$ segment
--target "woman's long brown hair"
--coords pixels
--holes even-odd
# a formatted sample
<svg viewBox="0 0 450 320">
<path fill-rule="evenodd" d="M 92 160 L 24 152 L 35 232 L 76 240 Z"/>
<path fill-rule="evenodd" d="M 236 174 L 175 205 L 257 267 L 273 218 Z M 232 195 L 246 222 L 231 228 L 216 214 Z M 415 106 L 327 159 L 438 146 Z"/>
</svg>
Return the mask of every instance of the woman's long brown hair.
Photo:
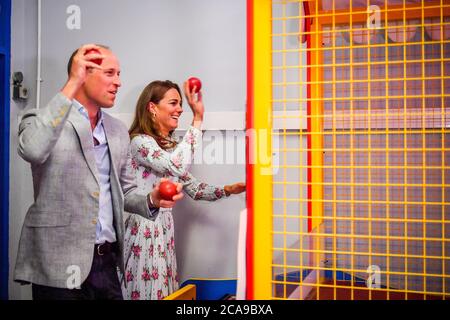
<svg viewBox="0 0 450 320">
<path fill-rule="evenodd" d="M 136 105 L 134 120 L 129 130 L 130 139 L 140 134 L 145 134 L 153 137 L 161 148 L 165 150 L 172 148 L 178 144 L 172 138 L 173 131 L 169 132 L 169 137 L 162 136 L 158 124 L 152 116 L 148 109 L 148 104 L 152 102 L 157 105 L 164 97 L 167 91 L 173 88 L 177 90 L 182 98 L 181 90 L 178 85 L 169 80 L 163 81 L 158 80 L 152 82 L 146 86 L 140 95 Z"/>
</svg>

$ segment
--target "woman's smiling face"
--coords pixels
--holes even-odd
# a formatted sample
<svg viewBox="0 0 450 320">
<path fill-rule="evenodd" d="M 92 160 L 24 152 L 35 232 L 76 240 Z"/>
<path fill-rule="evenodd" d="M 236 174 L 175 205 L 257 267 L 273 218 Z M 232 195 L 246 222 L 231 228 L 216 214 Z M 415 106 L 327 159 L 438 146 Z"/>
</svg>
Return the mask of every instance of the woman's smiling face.
<svg viewBox="0 0 450 320">
<path fill-rule="evenodd" d="M 174 88 L 170 88 L 165 94 L 158 104 L 155 104 L 152 102 L 149 103 L 150 112 L 154 114 L 155 119 L 163 136 L 168 136 L 171 131 L 175 130 L 178 126 L 179 118 L 183 111 L 181 104 L 182 100 L 179 92 Z"/>
</svg>

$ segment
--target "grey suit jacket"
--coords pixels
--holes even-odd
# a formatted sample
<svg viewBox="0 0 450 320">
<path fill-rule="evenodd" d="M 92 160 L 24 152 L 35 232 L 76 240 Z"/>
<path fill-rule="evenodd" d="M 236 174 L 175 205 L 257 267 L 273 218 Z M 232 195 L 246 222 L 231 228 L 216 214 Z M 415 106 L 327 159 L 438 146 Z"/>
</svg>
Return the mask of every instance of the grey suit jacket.
<svg viewBox="0 0 450 320">
<path fill-rule="evenodd" d="M 30 110 L 23 117 L 19 127 L 19 142 L 18 151 L 21 157 L 31 164 L 34 192 L 34 202 L 27 212 L 21 234 L 14 276 L 15 281 L 27 282 L 66 289 L 68 281 L 77 281 L 72 277 L 80 276 L 81 283 L 87 278 L 92 264 L 99 207 L 99 184 L 90 123 L 72 106 L 72 102 L 59 92 L 44 109 Z M 111 162 L 110 179 L 115 229 L 120 251 L 118 268 L 124 271 L 123 250 L 123 239 L 124 231 L 123 214 L 124 210 L 152 219 L 156 218 L 148 208 L 146 197 L 137 194 L 135 176 L 130 172 L 129 137 L 125 125 L 120 121 L 105 113 L 103 123 L 108 143 Z"/>
</svg>

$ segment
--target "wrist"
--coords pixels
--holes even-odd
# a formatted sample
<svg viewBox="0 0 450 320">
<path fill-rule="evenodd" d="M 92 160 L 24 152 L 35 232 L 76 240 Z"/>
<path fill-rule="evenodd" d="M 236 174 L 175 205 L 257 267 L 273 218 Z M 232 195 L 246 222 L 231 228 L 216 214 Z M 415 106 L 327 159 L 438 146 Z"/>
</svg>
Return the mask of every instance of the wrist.
<svg viewBox="0 0 450 320">
<path fill-rule="evenodd" d="M 230 192 L 230 187 L 229 185 L 225 185 L 224 188 L 225 195 L 228 197 L 228 195 L 229 197 L 231 193 Z"/>
<path fill-rule="evenodd" d="M 198 129 L 200 129 L 203 121 L 203 115 L 202 117 L 198 117 L 194 116 L 194 118 L 192 122 L 192 126 Z"/>
<path fill-rule="evenodd" d="M 193 116 L 194 121 L 203 121 L 204 115 L 202 114 L 194 114 L 194 118 Z"/>
<path fill-rule="evenodd" d="M 61 90 L 62 94 L 63 94 L 70 100 L 72 100 L 80 87 L 79 83 L 75 81 L 69 79 Z"/>
<path fill-rule="evenodd" d="M 147 203 L 149 208 L 156 208 L 158 207 L 154 204 L 153 200 L 152 195 L 150 192 L 147 196 Z"/>
</svg>

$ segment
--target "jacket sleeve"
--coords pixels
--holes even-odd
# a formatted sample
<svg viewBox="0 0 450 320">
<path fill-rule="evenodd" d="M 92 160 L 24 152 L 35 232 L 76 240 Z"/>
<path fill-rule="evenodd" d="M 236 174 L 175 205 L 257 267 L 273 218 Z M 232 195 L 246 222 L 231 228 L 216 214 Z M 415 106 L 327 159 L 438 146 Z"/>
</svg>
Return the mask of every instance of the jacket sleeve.
<svg viewBox="0 0 450 320">
<path fill-rule="evenodd" d="M 72 101 L 66 97 L 61 93 L 56 94 L 47 106 L 41 109 L 31 109 L 24 114 L 19 125 L 18 140 L 18 153 L 23 159 L 31 163 L 42 164 L 47 159 L 60 136 L 65 123 L 72 107 Z"/>
</svg>

